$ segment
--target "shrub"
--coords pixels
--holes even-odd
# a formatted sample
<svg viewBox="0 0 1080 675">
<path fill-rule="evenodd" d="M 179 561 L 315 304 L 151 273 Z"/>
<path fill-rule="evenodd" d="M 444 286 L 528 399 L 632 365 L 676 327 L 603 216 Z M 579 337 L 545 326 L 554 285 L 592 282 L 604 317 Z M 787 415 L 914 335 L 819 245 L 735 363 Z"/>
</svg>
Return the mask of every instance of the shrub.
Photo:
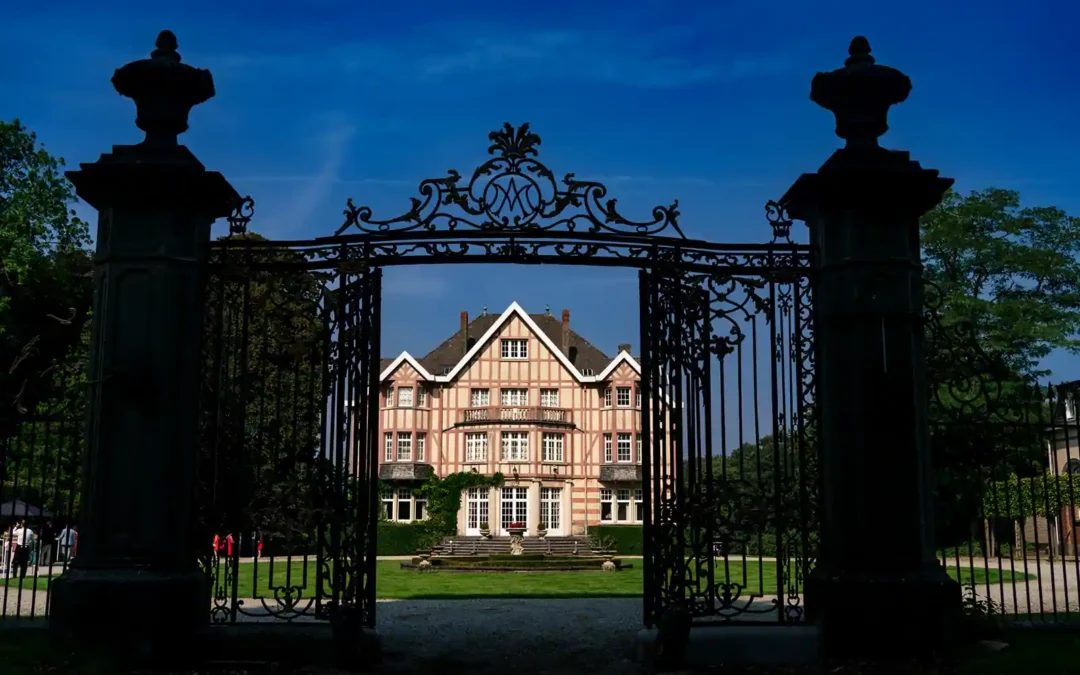
<svg viewBox="0 0 1080 675">
<path fill-rule="evenodd" d="M 636 525 L 598 525 L 590 528 L 590 534 L 595 541 L 611 542 L 616 552 L 622 555 L 642 555 L 643 551 L 642 543 L 643 535 L 643 527 Z"/>
<path fill-rule="evenodd" d="M 399 523 L 384 521 L 378 523 L 377 538 L 377 555 L 413 555 L 421 548 L 425 546 L 428 535 L 427 523 L 423 521 L 414 523 Z"/>
</svg>

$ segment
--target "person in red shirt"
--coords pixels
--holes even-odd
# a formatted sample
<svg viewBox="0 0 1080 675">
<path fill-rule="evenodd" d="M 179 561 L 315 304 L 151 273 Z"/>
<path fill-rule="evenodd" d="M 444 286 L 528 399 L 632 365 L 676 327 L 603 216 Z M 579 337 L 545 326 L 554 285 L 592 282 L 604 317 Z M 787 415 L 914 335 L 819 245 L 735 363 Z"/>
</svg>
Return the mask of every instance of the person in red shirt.
<svg viewBox="0 0 1080 675">
<path fill-rule="evenodd" d="M 220 536 L 216 533 L 213 538 L 212 546 L 212 550 L 213 560 L 215 564 L 218 562 L 219 554 L 221 547 Z"/>
<path fill-rule="evenodd" d="M 261 533 L 259 533 L 259 538 L 257 543 L 256 560 L 261 559 L 261 556 L 263 548 L 263 543 L 261 537 Z"/>
<path fill-rule="evenodd" d="M 226 551 L 227 559 L 231 559 L 233 557 L 233 553 L 234 539 L 231 532 L 227 534 L 225 540 L 224 547 Z"/>
</svg>

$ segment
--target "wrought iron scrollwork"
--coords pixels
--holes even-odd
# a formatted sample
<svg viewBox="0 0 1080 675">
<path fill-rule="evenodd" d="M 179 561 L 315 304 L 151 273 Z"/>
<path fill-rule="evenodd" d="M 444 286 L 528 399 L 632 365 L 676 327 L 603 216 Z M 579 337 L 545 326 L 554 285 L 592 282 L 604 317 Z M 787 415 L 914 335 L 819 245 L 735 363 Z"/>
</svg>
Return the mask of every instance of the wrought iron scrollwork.
<svg viewBox="0 0 1080 675">
<path fill-rule="evenodd" d="M 670 229 L 685 238 L 678 224 L 678 202 L 652 208 L 652 221 L 631 221 L 618 211 L 616 198 L 607 198 L 608 188 L 599 182 L 578 180 L 573 173 L 567 173 L 559 184 L 551 170 L 536 158 L 541 140 L 527 122 L 516 128 L 506 122 L 502 128 L 490 133 L 488 153 L 493 157 L 476 168 L 467 180 L 457 170 L 449 170 L 445 177 L 424 179 L 419 185 L 420 198 L 411 198 L 411 209 L 405 213 L 391 219 L 377 219 L 369 206 L 356 206 L 350 197 L 344 212 L 345 221 L 335 234 L 340 235 L 352 228 L 365 232 L 378 233 L 472 229 L 485 231 L 528 232 L 559 230 L 641 235 L 655 235 Z M 505 255 L 513 255 L 516 249 L 510 248 Z"/>
<path fill-rule="evenodd" d="M 790 236 L 793 223 L 784 205 L 774 200 L 770 200 L 765 204 L 766 217 L 769 222 L 773 232 L 772 243 L 792 243 Z"/>
<path fill-rule="evenodd" d="M 227 219 L 229 226 L 229 237 L 246 234 L 248 226 L 253 217 L 255 204 L 254 199 L 250 196 L 245 196 L 238 200 Z"/>
</svg>

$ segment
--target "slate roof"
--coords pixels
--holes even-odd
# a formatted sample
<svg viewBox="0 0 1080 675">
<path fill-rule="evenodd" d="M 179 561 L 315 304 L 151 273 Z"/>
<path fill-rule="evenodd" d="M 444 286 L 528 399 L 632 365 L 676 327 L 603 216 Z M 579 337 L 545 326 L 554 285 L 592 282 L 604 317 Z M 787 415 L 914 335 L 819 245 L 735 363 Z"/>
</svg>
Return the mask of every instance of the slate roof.
<svg viewBox="0 0 1080 675">
<path fill-rule="evenodd" d="M 501 317 L 497 314 L 483 314 L 472 319 L 468 325 L 468 344 L 463 344 L 463 337 L 460 330 L 456 331 L 430 352 L 417 360 L 432 375 L 444 375 L 456 366 L 465 354 Z M 596 347 L 571 328 L 569 334 L 569 341 L 567 359 L 586 375 L 597 375 L 609 365 L 614 357 L 609 356 Z M 546 335 L 557 348 L 562 348 L 562 321 L 554 315 L 545 313 L 528 315 Z M 393 362 L 394 358 L 382 358 L 379 371 L 383 371 Z"/>
</svg>

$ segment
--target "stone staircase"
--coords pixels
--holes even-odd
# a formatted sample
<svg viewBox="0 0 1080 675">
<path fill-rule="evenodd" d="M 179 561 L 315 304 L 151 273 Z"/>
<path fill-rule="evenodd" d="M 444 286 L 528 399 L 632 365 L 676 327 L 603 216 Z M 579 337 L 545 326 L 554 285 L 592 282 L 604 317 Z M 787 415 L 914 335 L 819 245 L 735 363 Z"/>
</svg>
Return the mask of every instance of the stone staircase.
<svg viewBox="0 0 1080 675">
<path fill-rule="evenodd" d="M 456 536 L 447 538 L 432 551 L 436 555 L 489 555 L 510 553 L 510 536 L 487 539 L 477 536 Z M 542 539 L 535 537 L 526 537 L 523 541 L 523 553 L 537 555 L 588 555 L 592 554 L 590 539 L 584 536 L 568 536 L 550 537 Z"/>
</svg>

